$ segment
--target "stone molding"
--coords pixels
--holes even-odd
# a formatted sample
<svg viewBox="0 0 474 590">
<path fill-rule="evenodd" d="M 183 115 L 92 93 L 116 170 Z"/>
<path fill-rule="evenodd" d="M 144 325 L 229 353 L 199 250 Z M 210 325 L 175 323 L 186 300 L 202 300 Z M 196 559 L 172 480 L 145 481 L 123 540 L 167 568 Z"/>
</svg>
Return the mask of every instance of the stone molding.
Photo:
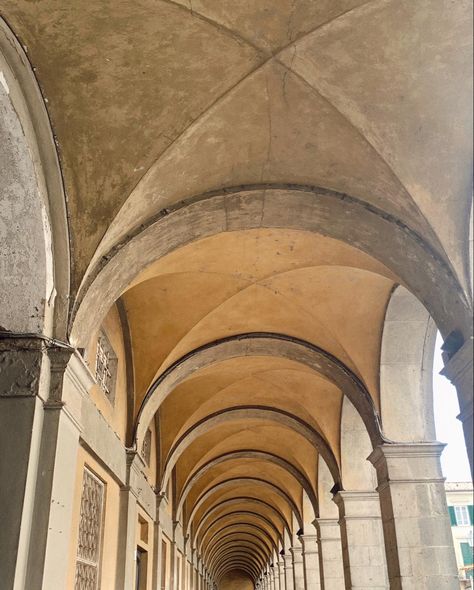
<svg viewBox="0 0 474 590">
<path fill-rule="evenodd" d="M 293 563 L 302 563 L 303 559 L 302 555 L 303 551 L 303 547 L 294 546 L 289 548 L 293 558 Z"/>
<path fill-rule="evenodd" d="M 389 486 L 420 483 L 424 484 L 435 483 L 444 483 L 445 479 L 442 474 L 439 458 L 446 444 L 437 442 L 423 442 L 421 443 L 404 443 L 383 445 L 375 448 L 373 452 L 369 455 L 368 459 L 374 466 L 377 472 L 378 486 L 376 491 L 380 492 Z"/>
<path fill-rule="evenodd" d="M 319 541 L 340 541 L 340 528 L 339 523 L 337 519 L 333 519 L 317 518 L 312 523 L 316 528 L 319 534 Z M 333 533 L 337 530 L 336 534 Z"/>
<path fill-rule="evenodd" d="M 318 536 L 315 534 L 304 534 L 299 536 L 299 538 L 302 544 L 302 550 L 303 556 L 308 555 L 318 555 L 319 553 L 318 540 Z"/>
<path fill-rule="evenodd" d="M 340 514 L 340 518 L 339 523 L 343 520 L 380 520 L 381 518 L 379 495 L 377 491 L 341 491 L 334 495 L 333 500 L 339 508 Z"/>
</svg>

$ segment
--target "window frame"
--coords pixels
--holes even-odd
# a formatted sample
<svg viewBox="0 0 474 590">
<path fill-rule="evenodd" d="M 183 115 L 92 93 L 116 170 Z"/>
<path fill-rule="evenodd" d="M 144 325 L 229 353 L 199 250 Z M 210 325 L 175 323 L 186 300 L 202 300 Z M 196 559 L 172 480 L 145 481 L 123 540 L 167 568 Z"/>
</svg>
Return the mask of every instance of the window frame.
<svg viewBox="0 0 474 590">
<path fill-rule="evenodd" d="M 467 505 L 455 505 L 454 508 L 455 517 L 457 526 L 470 526 L 471 524 L 469 512 Z"/>
</svg>

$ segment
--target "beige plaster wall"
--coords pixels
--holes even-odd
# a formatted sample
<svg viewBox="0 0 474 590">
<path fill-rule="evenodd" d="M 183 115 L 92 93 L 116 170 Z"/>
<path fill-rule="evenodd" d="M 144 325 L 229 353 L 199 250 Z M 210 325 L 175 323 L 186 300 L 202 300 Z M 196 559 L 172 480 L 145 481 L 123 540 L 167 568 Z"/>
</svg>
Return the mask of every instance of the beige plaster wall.
<svg viewBox="0 0 474 590">
<path fill-rule="evenodd" d="M 118 362 L 116 387 L 114 404 L 112 405 L 98 385 L 93 386 L 89 393 L 95 404 L 123 443 L 125 441 L 127 422 L 127 397 L 125 353 L 122 328 L 116 304 L 114 304 L 105 318 L 101 327 L 105 332 L 117 356 Z M 96 349 L 99 330 L 93 335 L 85 352 L 85 359 L 93 375 L 95 375 L 96 361 Z"/>
</svg>

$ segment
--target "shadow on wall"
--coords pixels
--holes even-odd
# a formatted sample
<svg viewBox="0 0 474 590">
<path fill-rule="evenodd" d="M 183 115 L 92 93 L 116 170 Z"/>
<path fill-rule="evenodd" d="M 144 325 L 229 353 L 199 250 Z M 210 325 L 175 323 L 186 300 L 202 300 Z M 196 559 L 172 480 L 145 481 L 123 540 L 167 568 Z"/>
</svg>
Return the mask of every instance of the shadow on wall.
<svg viewBox="0 0 474 590">
<path fill-rule="evenodd" d="M 219 585 L 219 590 L 254 590 L 254 585 L 248 574 L 242 571 L 238 570 L 233 570 L 224 575 Z"/>
</svg>

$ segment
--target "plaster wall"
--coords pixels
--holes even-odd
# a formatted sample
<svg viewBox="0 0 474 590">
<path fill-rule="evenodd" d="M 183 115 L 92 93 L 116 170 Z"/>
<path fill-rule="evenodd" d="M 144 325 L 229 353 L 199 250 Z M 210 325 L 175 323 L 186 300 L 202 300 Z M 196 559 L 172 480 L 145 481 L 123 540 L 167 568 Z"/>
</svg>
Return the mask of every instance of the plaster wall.
<svg viewBox="0 0 474 590">
<path fill-rule="evenodd" d="M 127 387 L 125 353 L 122 329 L 118 312 L 116 305 L 113 305 L 104 319 L 102 327 L 113 348 L 118 360 L 114 402 L 112 405 L 100 387 L 96 384 L 91 387 L 89 394 L 94 403 L 122 442 L 125 442 L 127 423 Z M 95 374 L 96 366 L 96 351 L 97 347 L 98 331 L 91 338 L 90 342 L 85 351 L 85 357 L 86 363 L 93 374 Z"/>
<path fill-rule="evenodd" d="M 31 123 L 23 97 L 18 89 L 16 80 L 0 50 L 0 160 L 1 164 L 0 185 L 0 329 L 18 332 L 43 333 L 48 307 L 54 300 L 51 241 L 50 230 L 44 196 L 44 182 Z"/>
</svg>

